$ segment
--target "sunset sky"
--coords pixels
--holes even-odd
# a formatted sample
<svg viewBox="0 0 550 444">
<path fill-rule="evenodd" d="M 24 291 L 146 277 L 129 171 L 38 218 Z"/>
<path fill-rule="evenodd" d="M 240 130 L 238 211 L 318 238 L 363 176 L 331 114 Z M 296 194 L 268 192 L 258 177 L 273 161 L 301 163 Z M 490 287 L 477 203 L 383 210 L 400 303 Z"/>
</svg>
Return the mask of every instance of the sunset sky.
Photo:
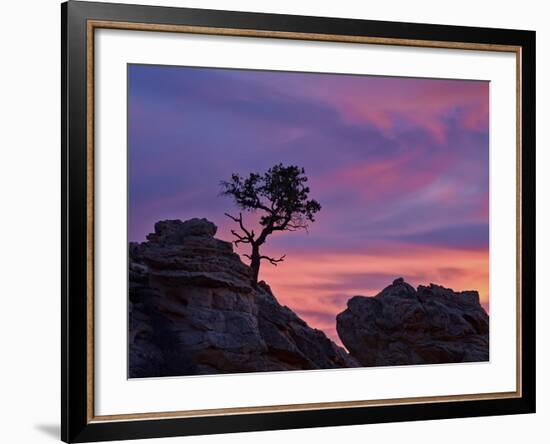
<svg viewBox="0 0 550 444">
<path fill-rule="evenodd" d="M 277 267 L 263 262 L 259 277 L 269 283 L 279 301 L 336 340 L 335 315 L 346 308 L 346 301 L 353 295 L 374 295 L 400 275 L 414 286 L 432 282 L 459 290 L 477 289 L 488 310 L 489 232 L 489 82 L 176 67 L 128 65 L 129 240 L 142 242 L 158 220 L 206 217 L 219 226 L 217 238 L 232 240 L 229 229 L 235 224 L 224 216 L 224 212 L 239 213 L 228 198 L 220 196 L 220 182 L 235 173 L 263 172 L 278 162 L 305 167 L 313 197 L 323 206 L 309 232 L 278 233 L 270 237 L 263 251 L 276 257 L 286 253 L 286 261 Z M 248 253 L 242 245 L 236 252 Z M 248 214 L 250 223 L 258 215 Z"/>
</svg>

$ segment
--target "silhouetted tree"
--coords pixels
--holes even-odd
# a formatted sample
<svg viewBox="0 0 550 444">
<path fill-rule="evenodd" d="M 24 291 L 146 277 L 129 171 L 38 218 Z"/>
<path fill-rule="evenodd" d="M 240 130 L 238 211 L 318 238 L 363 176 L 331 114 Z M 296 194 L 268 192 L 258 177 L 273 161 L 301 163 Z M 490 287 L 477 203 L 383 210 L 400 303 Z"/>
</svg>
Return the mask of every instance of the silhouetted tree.
<svg viewBox="0 0 550 444">
<path fill-rule="evenodd" d="M 245 178 L 237 174 L 232 175 L 231 180 L 221 182 L 222 190 L 222 195 L 231 197 L 238 207 L 246 211 L 254 212 L 258 211 L 262 213 L 258 221 L 262 231 L 257 235 L 253 229 L 246 229 L 241 212 L 238 217 L 225 213 L 228 217 L 238 224 L 239 232 L 231 230 L 232 235 L 236 237 L 234 244 L 251 244 L 251 253 L 245 255 L 250 261 L 250 266 L 252 270 L 252 284 L 255 288 L 257 284 L 261 260 L 267 260 L 274 266 L 285 260 L 285 254 L 279 258 L 274 258 L 260 254 L 260 247 L 265 243 L 268 236 L 275 232 L 282 231 L 294 231 L 307 228 L 309 222 L 315 222 L 314 215 L 321 209 L 321 205 L 314 199 L 308 199 L 310 189 L 306 184 L 308 179 L 305 175 L 305 169 L 297 166 L 286 166 L 279 164 L 274 166 L 262 175 L 255 173 L 251 173 Z"/>
</svg>

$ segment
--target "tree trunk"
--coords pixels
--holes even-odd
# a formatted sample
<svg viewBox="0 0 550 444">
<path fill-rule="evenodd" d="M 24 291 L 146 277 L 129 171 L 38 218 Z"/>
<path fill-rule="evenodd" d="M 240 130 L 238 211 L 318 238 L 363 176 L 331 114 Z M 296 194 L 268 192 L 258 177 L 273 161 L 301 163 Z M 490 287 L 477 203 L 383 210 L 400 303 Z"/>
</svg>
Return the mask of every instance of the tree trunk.
<svg viewBox="0 0 550 444">
<path fill-rule="evenodd" d="M 253 244 L 252 246 L 251 261 L 250 265 L 252 272 L 251 282 L 253 287 L 256 288 L 258 280 L 260 264 L 260 259 L 259 246 Z"/>
</svg>

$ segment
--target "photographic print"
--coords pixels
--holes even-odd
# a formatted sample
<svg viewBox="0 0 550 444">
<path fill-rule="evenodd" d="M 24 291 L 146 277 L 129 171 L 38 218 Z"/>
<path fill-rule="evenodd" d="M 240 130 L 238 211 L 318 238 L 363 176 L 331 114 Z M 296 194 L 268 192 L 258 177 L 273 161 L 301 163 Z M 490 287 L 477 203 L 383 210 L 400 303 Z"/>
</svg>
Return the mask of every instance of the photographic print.
<svg viewBox="0 0 550 444">
<path fill-rule="evenodd" d="M 489 82 L 483 81 L 128 64 L 128 376 L 132 378 L 478 362 L 489 361 Z"/>
</svg>

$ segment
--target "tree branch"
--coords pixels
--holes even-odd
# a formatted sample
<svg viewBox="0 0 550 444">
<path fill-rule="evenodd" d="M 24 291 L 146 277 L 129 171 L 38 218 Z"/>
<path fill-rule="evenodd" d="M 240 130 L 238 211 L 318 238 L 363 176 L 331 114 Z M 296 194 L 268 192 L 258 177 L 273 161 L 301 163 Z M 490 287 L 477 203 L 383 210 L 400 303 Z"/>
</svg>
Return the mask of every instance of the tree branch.
<svg viewBox="0 0 550 444">
<path fill-rule="evenodd" d="M 231 234 L 235 236 L 238 239 L 234 241 L 234 243 L 237 247 L 239 243 L 246 243 L 244 244 L 251 243 L 251 241 L 249 237 L 243 236 L 239 234 L 234 230 L 231 230 Z"/>
<path fill-rule="evenodd" d="M 260 256 L 260 259 L 264 259 L 269 261 L 272 265 L 277 266 L 278 263 L 283 262 L 286 256 L 287 255 L 284 255 L 277 259 L 269 257 L 270 256 L 262 256 L 264 255 Z"/>
<path fill-rule="evenodd" d="M 273 215 L 275 214 L 274 210 L 263 204 L 261 202 L 258 198 L 254 205 L 254 208 L 263 210 L 269 214 Z"/>
<path fill-rule="evenodd" d="M 238 218 L 231 215 L 227 213 L 224 214 L 231 219 L 239 224 L 240 228 L 245 234 L 244 236 L 239 234 L 234 230 L 231 230 L 231 233 L 238 239 L 234 242 L 236 246 L 240 243 L 254 243 L 255 234 L 254 230 L 248 231 L 244 226 L 242 217 L 242 213 L 240 213 Z"/>
</svg>

